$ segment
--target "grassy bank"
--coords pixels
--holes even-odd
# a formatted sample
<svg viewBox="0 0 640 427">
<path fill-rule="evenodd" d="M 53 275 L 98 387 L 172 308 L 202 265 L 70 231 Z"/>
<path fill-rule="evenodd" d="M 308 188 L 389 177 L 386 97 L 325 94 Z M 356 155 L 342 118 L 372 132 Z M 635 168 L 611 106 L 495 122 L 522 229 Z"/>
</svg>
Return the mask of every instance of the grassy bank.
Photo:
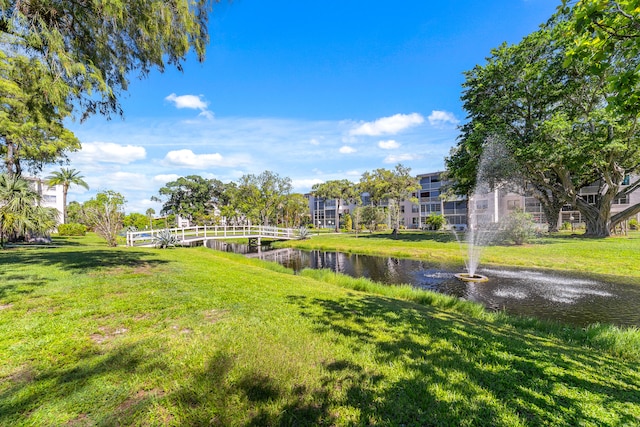
<svg viewBox="0 0 640 427">
<path fill-rule="evenodd" d="M 538 268 L 627 277 L 640 284 L 640 232 L 634 232 L 626 236 L 613 237 L 604 239 L 588 239 L 571 235 L 560 235 L 535 239 L 531 244 L 520 246 L 492 246 L 483 248 L 481 264 Z M 354 235 L 350 234 L 315 235 L 311 239 L 286 242 L 284 245 L 304 249 L 332 250 L 345 252 L 400 257 L 407 257 L 451 264 L 462 268 L 466 254 L 450 232 L 404 233 L 395 238 L 388 233 L 383 233 Z"/>
<path fill-rule="evenodd" d="M 109 248 L 71 238 L 64 246 L 51 249 L 15 249 L 0 251 L 0 398 L 0 425 L 404 425 L 569 426 L 634 425 L 640 418 L 640 369 L 638 332 L 601 328 L 582 332 L 485 313 L 478 305 L 403 288 L 378 288 L 375 284 L 319 271 L 296 276 L 278 266 L 201 248 L 166 250 L 130 248 Z"/>
</svg>

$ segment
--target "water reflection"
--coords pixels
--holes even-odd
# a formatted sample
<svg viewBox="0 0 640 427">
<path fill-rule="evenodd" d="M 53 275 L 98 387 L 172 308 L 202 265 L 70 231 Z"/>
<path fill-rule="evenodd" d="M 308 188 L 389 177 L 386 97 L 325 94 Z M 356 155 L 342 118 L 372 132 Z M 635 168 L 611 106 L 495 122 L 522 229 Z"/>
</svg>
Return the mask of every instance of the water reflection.
<svg viewBox="0 0 640 427">
<path fill-rule="evenodd" d="M 320 251 L 304 251 L 293 249 L 250 248 L 246 245 L 209 241 L 207 245 L 215 249 L 239 253 L 279 263 L 298 272 L 305 268 L 327 269 L 354 277 L 364 277 L 386 284 L 410 284 L 414 286 L 481 303 L 490 310 L 504 310 L 509 313 L 529 316 L 583 326 L 594 322 L 609 323 L 624 326 L 640 326 L 640 311 L 636 309 L 640 304 L 640 286 L 632 284 L 609 283 L 587 277 L 554 272 L 550 273 L 535 271 L 489 268 L 481 269 L 477 272 L 489 277 L 491 281 L 483 283 L 464 283 L 454 277 L 455 272 L 446 266 L 414 260 Z"/>
</svg>

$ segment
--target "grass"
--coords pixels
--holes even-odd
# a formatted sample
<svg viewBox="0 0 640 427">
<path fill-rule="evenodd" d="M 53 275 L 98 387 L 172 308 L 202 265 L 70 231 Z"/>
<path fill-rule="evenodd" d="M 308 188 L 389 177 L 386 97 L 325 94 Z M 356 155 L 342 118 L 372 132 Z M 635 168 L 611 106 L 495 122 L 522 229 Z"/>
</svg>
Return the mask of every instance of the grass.
<svg viewBox="0 0 640 427">
<path fill-rule="evenodd" d="M 636 425 L 640 419 L 640 332 L 600 326 L 582 330 L 484 312 L 478 305 L 403 287 L 390 288 L 317 270 L 298 277 L 280 266 L 202 248 L 174 249 L 107 248 L 91 238 L 68 238 L 57 248 L 19 248 L 0 251 L 0 391 L 0 425 L 181 425 L 259 426 L 280 425 L 529 426 L 540 425 L 569 426 Z"/>
<path fill-rule="evenodd" d="M 637 255 L 640 251 L 640 232 L 633 232 L 626 236 L 620 236 L 603 239 L 589 239 L 573 235 L 563 234 L 535 239 L 531 244 L 520 246 L 492 246 L 484 248 L 481 257 L 481 264 L 547 269 L 562 271 L 575 271 L 592 274 L 623 277 L 640 284 L 640 259 Z M 304 249 L 334 250 L 343 252 L 411 258 L 463 266 L 466 254 L 450 232 L 435 232 L 415 233 L 401 233 L 396 240 L 388 233 L 361 234 L 357 237 L 353 234 L 314 235 L 311 239 L 292 241 L 279 244 Z"/>
</svg>

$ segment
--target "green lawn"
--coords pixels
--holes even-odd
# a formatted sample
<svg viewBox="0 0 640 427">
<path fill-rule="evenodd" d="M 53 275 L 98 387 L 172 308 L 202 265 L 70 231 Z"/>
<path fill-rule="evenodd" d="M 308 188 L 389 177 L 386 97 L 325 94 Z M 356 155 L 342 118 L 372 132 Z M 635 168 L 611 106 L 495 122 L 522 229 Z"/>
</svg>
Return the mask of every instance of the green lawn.
<svg viewBox="0 0 640 427">
<path fill-rule="evenodd" d="M 298 277 L 279 266 L 200 248 L 164 250 L 132 248 L 109 248 L 89 239 L 75 238 L 56 248 L 16 248 L 0 252 L 0 426 L 171 425 L 267 426 L 271 425 L 524 426 L 635 426 L 640 420 L 640 332 L 603 327 L 578 330 L 484 312 L 479 306 L 439 295 L 402 288 L 389 288 L 324 272 L 308 272 Z"/>
<path fill-rule="evenodd" d="M 531 244 L 520 246 L 491 246 L 483 249 L 481 257 L 481 265 L 497 265 L 575 271 L 614 276 L 631 277 L 640 285 L 640 232 L 632 232 L 627 236 L 619 236 L 603 239 L 590 239 L 567 234 L 534 239 Z M 357 235 L 350 234 L 313 235 L 311 239 L 286 242 L 282 245 L 297 247 L 303 249 L 319 249 L 366 254 L 415 258 L 446 263 L 462 267 L 466 256 L 465 251 L 450 232 L 410 232 L 402 233 L 396 238 L 387 232 L 371 234 L 366 233 Z"/>
</svg>

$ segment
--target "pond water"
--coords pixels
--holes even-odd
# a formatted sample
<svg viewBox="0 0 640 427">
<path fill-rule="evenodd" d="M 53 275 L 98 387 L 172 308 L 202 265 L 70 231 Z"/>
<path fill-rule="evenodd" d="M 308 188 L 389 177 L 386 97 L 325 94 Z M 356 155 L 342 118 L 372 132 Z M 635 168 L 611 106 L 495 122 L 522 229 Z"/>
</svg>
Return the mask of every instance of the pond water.
<svg viewBox="0 0 640 427">
<path fill-rule="evenodd" d="M 490 310 L 503 310 L 509 313 L 562 322 L 578 326 L 584 326 L 594 323 L 609 323 L 621 326 L 640 326 L 640 284 L 608 282 L 587 276 L 555 272 L 542 272 L 533 270 L 498 268 L 479 268 L 478 273 L 489 276 L 489 281 L 482 283 L 463 282 L 454 277 L 455 272 L 448 266 L 414 260 L 320 251 L 305 251 L 294 249 L 251 248 L 247 245 L 226 243 L 218 241 L 208 241 L 207 246 L 214 249 L 245 254 L 249 256 L 279 263 L 298 272 L 306 268 L 327 269 L 354 277 L 365 277 L 375 281 L 391 285 L 406 284 L 481 303 Z"/>
</svg>

